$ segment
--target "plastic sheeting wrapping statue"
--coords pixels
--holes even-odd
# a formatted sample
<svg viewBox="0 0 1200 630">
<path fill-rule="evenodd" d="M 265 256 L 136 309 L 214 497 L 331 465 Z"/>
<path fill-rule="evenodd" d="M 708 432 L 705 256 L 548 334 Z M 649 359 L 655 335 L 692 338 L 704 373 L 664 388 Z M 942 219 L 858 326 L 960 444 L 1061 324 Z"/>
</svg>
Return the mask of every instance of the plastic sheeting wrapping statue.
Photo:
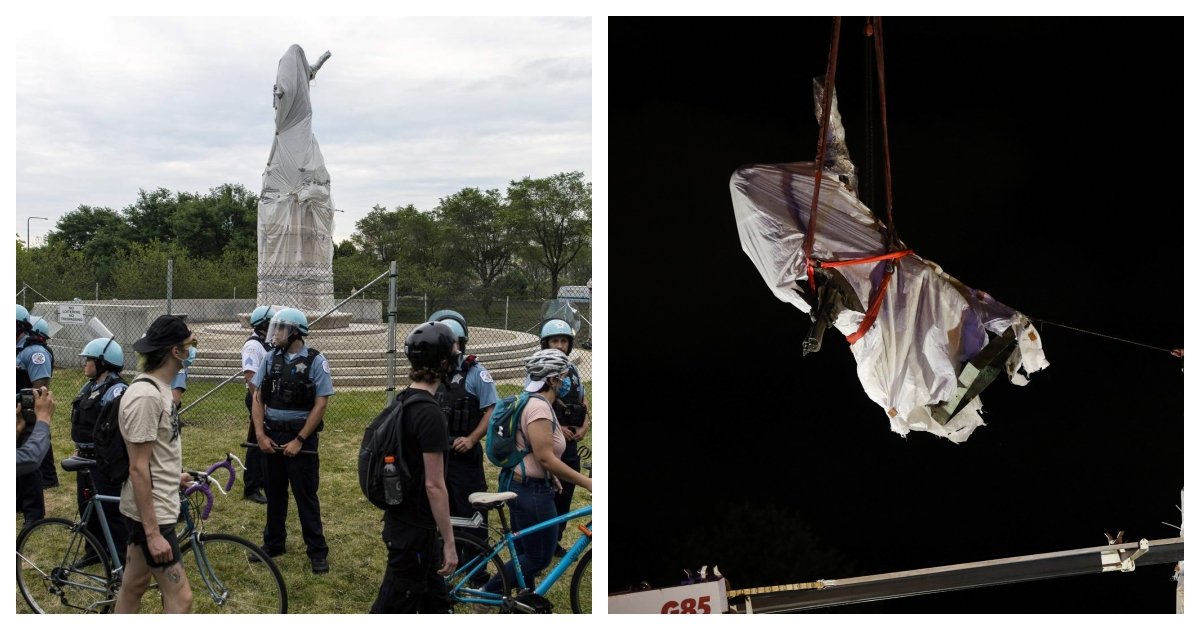
<svg viewBox="0 0 1200 630">
<path fill-rule="evenodd" d="M 312 108 L 308 84 L 331 54 L 327 51 L 314 66 L 309 66 L 303 48 L 293 44 L 280 60 L 274 89 L 275 135 L 263 180 L 258 212 L 258 303 L 290 306 L 311 313 L 324 313 L 333 307 L 332 241 L 333 221 L 333 203 L 330 192 L 330 177 L 316 139 L 312 132 Z"/>
<path fill-rule="evenodd" d="M 876 320 L 861 338 L 850 345 L 864 390 L 888 414 L 892 430 L 903 435 L 913 430 L 930 432 L 956 442 L 965 441 L 976 427 L 981 426 L 979 391 L 1003 369 L 1014 384 L 1025 385 L 1027 375 L 1048 366 L 1037 331 L 1024 315 L 946 274 L 938 265 L 913 254 L 889 261 L 817 270 L 818 295 L 810 291 L 804 247 L 817 170 L 814 162 L 743 166 L 732 175 L 730 187 L 742 247 L 777 297 L 812 315 L 818 336 L 827 322 L 849 337 L 857 332 L 888 264 L 896 265 Z M 888 253 L 886 228 L 856 196 L 856 181 L 834 99 L 827 138 L 831 144 L 823 174 L 811 258 L 826 262 L 856 260 Z M 817 80 L 817 98 L 820 102 L 821 83 Z"/>
</svg>

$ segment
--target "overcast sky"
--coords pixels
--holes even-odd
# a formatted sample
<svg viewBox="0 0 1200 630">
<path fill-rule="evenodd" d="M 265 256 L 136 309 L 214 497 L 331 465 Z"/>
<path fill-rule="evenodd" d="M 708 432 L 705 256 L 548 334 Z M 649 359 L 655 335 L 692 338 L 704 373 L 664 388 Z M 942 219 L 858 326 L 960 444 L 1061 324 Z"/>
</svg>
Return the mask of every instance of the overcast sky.
<svg viewBox="0 0 1200 630">
<path fill-rule="evenodd" d="M 357 222 L 377 203 L 392 208 L 410 203 L 428 211 L 442 198 L 465 187 L 505 189 L 510 180 L 578 170 L 591 180 L 592 31 L 590 18 L 204 18 L 92 18 L 84 21 L 30 20 L 16 34 L 16 232 L 24 239 L 28 216 L 49 218 L 30 222 L 35 245 L 64 214 L 83 204 L 120 209 L 134 202 L 138 189 L 204 192 L 223 183 L 237 183 L 258 194 L 274 131 L 271 91 L 280 57 L 293 42 L 303 47 L 311 64 L 327 49 L 333 54 L 312 83 L 313 129 L 330 172 L 336 208 L 334 240 L 350 237 Z"/>
</svg>

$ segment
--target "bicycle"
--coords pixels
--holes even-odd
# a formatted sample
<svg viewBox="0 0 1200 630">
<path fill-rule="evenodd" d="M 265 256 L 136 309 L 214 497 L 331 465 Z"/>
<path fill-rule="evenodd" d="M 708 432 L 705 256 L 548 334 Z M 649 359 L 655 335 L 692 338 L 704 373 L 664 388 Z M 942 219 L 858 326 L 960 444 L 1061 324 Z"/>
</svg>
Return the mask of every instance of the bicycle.
<svg viewBox="0 0 1200 630">
<path fill-rule="evenodd" d="M 103 613 L 112 611 L 122 579 L 124 567 L 118 555 L 107 520 L 101 517 L 104 503 L 118 504 L 120 497 L 92 494 L 78 519 L 50 518 L 40 519 L 22 531 L 17 540 L 17 582 L 25 602 L 37 613 Z M 194 481 L 181 495 L 182 530 L 178 534 L 181 555 L 186 556 L 190 550 L 196 562 L 184 563 L 193 592 L 193 613 L 287 613 L 287 593 L 282 574 L 272 559 L 258 546 L 240 537 L 204 531 L 204 522 L 209 518 L 214 503 L 212 474 L 221 468 L 229 471 L 229 478 L 223 488 L 218 480 L 216 487 L 226 495 L 237 477 L 232 462 L 238 458 L 228 453 L 225 460 L 215 463 L 204 472 L 189 471 Z M 77 473 L 95 467 L 95 460 L 71 457 L 61 462 L 64 471 Z M 103 546 L 85 526 L 93 516 L 98 517 L 105 540 Z"/>
<path fill-rule="evenodd" d="M 496 509 L 501 524 L 499 540 L 491 546 L 468 534 L 456 534 L 455 539 L 459 560 L 463 563 L 446 581 L 455 612 L 472 612 L 478 604 L 487 607 L 489 612 L 552 613 L 552 603 L 544 596 L 570 566 L 578 561 L 570 583 L 570 598 L 572 613 L 591 613 L 591 556 L 592 522 L 577 526 L 582 535 L 534 588 L 530 589 L 517 557 L 515 542 L 528 535 L 573 520 L 592 515 L 591 505 L 584 507 L 514 532 L 510 529 L 503 509 L 506 503 L 518 496 L 513 492 L 487 493 L 471 493 L 469 500 L 475 509 Z M 517 584 L 511 586 L 504 575 L 501 554 L 505 549 L 513 560 Z M 498 593 L 481 590 L 491 575 L 499 575 L 502 590 Z"/>
</svg>

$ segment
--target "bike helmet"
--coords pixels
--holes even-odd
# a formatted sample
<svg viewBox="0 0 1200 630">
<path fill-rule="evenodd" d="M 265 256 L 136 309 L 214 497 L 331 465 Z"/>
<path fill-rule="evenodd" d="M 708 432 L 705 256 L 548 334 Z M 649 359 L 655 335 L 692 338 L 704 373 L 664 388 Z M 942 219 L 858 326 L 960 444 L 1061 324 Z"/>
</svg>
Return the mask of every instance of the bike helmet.
<svg viewBox="0 0 1200 630">
<path fill-rule="evenodd" d="M 441 322 L 428 322 L 418 326 L 404 340 L 405 355 L 414 368 L 421 368 L 438 369 L 442 367 L 442 362 L 451 360 L 453 355 L 453 345 L 455 341 L 455 335 L 449 326 Z"/>
<path fill-rule="evenodd" d="M 559 375 L 565 372 L 569 363 L 566 355 L 557 349 L 538 350 L 525 361 L 526 373 L 532 381 L 540 381 L 550 377 Z"/>
<path fill-rule="evenodd" d="M 103 363 L 106 371 L 118 372 L 123 368 L 124 356 L 123 350 L 119 344 L 115 342 L 115 338 L 102 338 L 94 339 L 86 344 L 79 356 L 92 358 Z"/>
</svg>

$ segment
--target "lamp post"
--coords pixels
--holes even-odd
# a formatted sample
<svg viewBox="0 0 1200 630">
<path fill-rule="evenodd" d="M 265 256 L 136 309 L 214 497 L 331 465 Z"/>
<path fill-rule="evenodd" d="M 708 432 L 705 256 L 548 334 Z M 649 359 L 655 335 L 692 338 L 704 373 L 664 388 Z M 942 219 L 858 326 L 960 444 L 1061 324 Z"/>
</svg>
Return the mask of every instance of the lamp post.
<svg viewBox="0 0 1200 630">
<path fill-rule="evenodd" d="M 27 217 L 27 240 L 26 245 L 28 250 L 30 247 L 30 221 L 34 219 L 45 220 L 49 220 L 45 217 Z"/>
</svg>

